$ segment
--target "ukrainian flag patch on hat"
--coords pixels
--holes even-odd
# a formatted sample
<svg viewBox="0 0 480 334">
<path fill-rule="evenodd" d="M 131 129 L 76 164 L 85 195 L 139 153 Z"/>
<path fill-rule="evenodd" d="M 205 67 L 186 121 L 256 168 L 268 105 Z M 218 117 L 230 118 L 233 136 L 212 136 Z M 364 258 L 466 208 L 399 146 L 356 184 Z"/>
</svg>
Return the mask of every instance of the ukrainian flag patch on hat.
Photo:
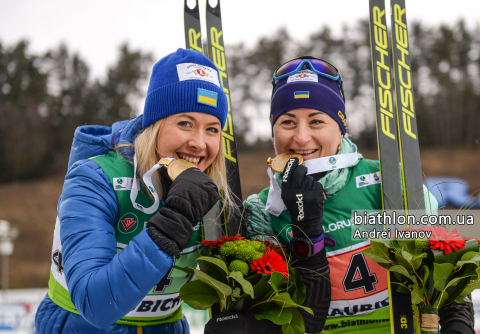
<svg viewBox="0 0 480 334">
<path fill-rule="evenodd" d="M 218 93 L 216 92 L 200 88 L 198 88 L 197 93 L 197 102 L 203 104 L 214 107 L 216 108 L 217 106 Z"/>
<path fill-rule="evenodd" d="M 296 91 L 298 92 L 294 92 L 294 97 L 295 99 L 304 98 L 309 98 L 309 91 Z"/>
</svg>

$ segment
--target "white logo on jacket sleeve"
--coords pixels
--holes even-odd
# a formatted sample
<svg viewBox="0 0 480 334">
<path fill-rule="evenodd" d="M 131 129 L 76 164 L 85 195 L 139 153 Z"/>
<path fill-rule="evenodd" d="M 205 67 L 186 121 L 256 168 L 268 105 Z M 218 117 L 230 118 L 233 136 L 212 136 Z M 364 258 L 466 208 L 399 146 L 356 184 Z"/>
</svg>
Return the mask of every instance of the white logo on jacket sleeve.
<svg viewBox="0 0 480 334">
<path fill-rule="evenodd" d="M 214 84 L 218 87 L 220 87 L 218 78 L 218 74 L 216 70 L 210 67 L 193 63 L 184 63 L 180 64 L 176 64 L 179 81 L 196 80 L 206 81 Z"/>
<path fill-rule="evenodd" d="M 303 195 L 301 194 L 296 194 L 297 200 L 298 209 L 298 213 L 297 220 L 299 221 L 304 219 L 304 210 L 303 199 Z"/>
<path fill-rule="evenodd" d="M 380 177 L 380 173 L 379 171 L 374 173 L 362 175 L 356 177 L 356 182 L 357 188 L 381 183 Z"/>
</svg>

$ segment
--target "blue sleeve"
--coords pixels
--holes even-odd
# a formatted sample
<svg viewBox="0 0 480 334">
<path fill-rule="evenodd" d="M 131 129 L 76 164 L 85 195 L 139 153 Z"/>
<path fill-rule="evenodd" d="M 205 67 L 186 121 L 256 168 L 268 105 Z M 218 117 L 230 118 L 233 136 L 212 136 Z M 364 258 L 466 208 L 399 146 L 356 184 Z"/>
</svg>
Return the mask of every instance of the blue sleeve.
<svg viewBox="0 0 480 334">
<path fill-rule="evenodd" d="M 172 256 L 162 251 L 152 240 L 145 229 L 132 240 L 123 251 L 117 254 L 117 246 L 113 227 L 118 217 L 118 204 L 115 194 L 105 173 L 94 161 L 81 160 L 71 167 L 67 174 L 58 207 L 58 215 L 61 223 L 60 230 L 65 277 L 72 302 L 86 321 L 97 327 L 102 328 L 109 326 L 131 311 L 162 278 L 173 264 Z"/>
</svg>

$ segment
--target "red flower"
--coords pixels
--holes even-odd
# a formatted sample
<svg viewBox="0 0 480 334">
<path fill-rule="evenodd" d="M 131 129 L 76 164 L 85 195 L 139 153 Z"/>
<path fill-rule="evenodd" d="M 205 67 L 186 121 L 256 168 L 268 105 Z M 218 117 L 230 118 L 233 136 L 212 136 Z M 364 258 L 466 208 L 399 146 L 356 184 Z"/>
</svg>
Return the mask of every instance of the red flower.
<svg viewBox="0 0 480 334">
<path fill-rule="evenodd" d="M 259 273 L 264 273 L 270 275 L 275 271 L 280 272 L 286 278 L 291 275 L 287 272 L 288 268 L 284 259 L 278 254 L 273 250 L 267 247 L 266 254 L 257 260 L 254 259 L 252 264 L 250 265 L 251 269 Z"/>
<path fill-rule="evenodd" d="M 238 234 L 233 237 L 230 237 L 222 236 L 222 239 L 212 240 L 206 240 L 202 241 L 201 245 L 209 247 L 221 247 L 222 244 L 227 241 L 246 240 L 246 238 L 245 237 L 241 237 L 240 234 Z"/>
<path fill-rule="evenodd" d="M 256 241 L 263 242 L 265 246 L 268 250 L 269 247 L 271 249 L 280 255 L 285 259 L 288 259 L 288 255 L 285 249 L 280 246 L 281 245 L 277 245 L 269 240 L 263 241 L 257 238 L 256 239 L 252 241 Z"/>
<path fill-rule="evenodd" d="M 470 236 L 460 236 L 460 234 L 458 228 L 455 228 L 451 231 L 461 238 L 466 241 L 472 240 L 476 240 L 480 247 L 480 240 L 474 238 Z"/>
<path fill-rule="evenodd" d="M 439 249 L 445 252 L 445 254 L 449 254 L 452 250 L 452 247 L 456 251 L 465 247 L 465 240 L 458 235 L 458 230 L 449 232 L 444 228 L 436 226 L 427 226 L 419 230 L 422 231 L 431 231 L 432 233 L 429 239 L 430 239 L 429 246 L 430 244 L 430 249 Z"/>
</svg>

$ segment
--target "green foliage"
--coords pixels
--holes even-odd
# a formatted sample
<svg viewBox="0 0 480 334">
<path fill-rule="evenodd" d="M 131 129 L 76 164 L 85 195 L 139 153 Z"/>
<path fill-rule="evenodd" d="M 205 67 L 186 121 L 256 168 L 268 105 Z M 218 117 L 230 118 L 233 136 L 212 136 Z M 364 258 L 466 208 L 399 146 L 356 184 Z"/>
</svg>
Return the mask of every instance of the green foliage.
<svg viewBox="0 0 480 334">
<path fill-rule="evenodd" d="M 225 263 L 225 262 L 219 259 L 213 257 L 203 256 L 202 256 L 197 258 L 197 261 L 206 261 L 211 263 L 215 265 L 224 271 L 225 271 L 226 274 L 229 274 L 229 272 Z"/>
<path fill-rule="evenodd" d="M 387 246 L 384 243 L 380 242 L 371 241 L 371 249 L 374 254 L 379 257 L 386 261 L 390 260 L 389 259 L 389 254 Z"/>
<path fill-rule="evenodd" d="M 267 319 L 282 326 L 285 333 L 304 333 L 305 327 L 302 315 L 296 308 L 301 308 L 313 315 L 313 311 L 302 304 L 306 296 L 306 290 L 301 275 L 293 268 L 289 268 L 290 277 L 285 278 L 283 274 L 275 271 L 269 275 L 248 270 L 250 264 L 238 259 L 231 260 L 232 257 L 236 257 L 243 251 L 242 257 L 246 254 L 262 254 L 257 250 L 262 250 L 262 246 L 257 243 L 248 241 L 225 242 L 219 249 L 219 255 L 210 248 L 199 250 L 198 262 L 201 270 L 192 267 L 178 268 L 188 273 L 194 273 L 198 280 L 186 283 L 180 291 L 180 298 L 184 299 L 193 309 L 206 309 L 215 303 L 219 304 L 221 310 L 235 311 L 252 314 L 258 319 Z M 227 269 L 227 261 L 231 261 Z"/>
<path fill-rule="evenodd" d="M 269 279 L 268 283 L 272 288 L 275 292 L 277 294 L 278 294 L 280 285 L 282 284 L 285 279 L 283 275 L 284 274 L 282 274 L 278 272 L 273 272 Z"/>
<path fill-rule="evenodd" d="M 237 281 L 241 286 L 243 291 L 253 299 L 254 298 L 254 291 L 252 286 L 250 282 L 244 279 L 244 278 L 241 272 L 235 271 L 234 271 L 230 273 L 229 277 L 230 277 Z"/>
<path fill-rule="evenodd" d="M 453 271 L 454 267 L 454 265 L 450 263 L 444 263 L 440 264 L 434 263 L 434 279 L 435 283 L 434 286 L 438 291 L 442 291 L 445 287 L 450 276 Z"/>
<path fill-rule="evenodd" d="M 180 290 L 180 294 L 183 301 L 185 302 L 194 309 L 205 310 L 209 308 L 214 304 L 219 302 L 220 299 L 215 289 L 212 288 L 208 285 L 200 281 L 192 281 L 182 286 Z"/>
<path fill-rule="evenodd" d="M 480 257 L 478 243 L 474 240 L 467 241 L 464 248 L 447 254 L 441 251 L 424 248 L 429 240 L 418 239 L 414 240 L 399 240 L 398 242 L 385 240 L 381 241 L 371 241 L 371 248 L 367 248 L 363 252 L 366 256 L 388 269 L 402 282 L 397 284 L 397 291 L 410 294 L 412 303 L 421 307 L 427 306 L 435 309 L 444 305 L 448 305 L 454 301 L 465 302 L 464 297 L 475 289 L 480 288 Z"/>
</svg>

